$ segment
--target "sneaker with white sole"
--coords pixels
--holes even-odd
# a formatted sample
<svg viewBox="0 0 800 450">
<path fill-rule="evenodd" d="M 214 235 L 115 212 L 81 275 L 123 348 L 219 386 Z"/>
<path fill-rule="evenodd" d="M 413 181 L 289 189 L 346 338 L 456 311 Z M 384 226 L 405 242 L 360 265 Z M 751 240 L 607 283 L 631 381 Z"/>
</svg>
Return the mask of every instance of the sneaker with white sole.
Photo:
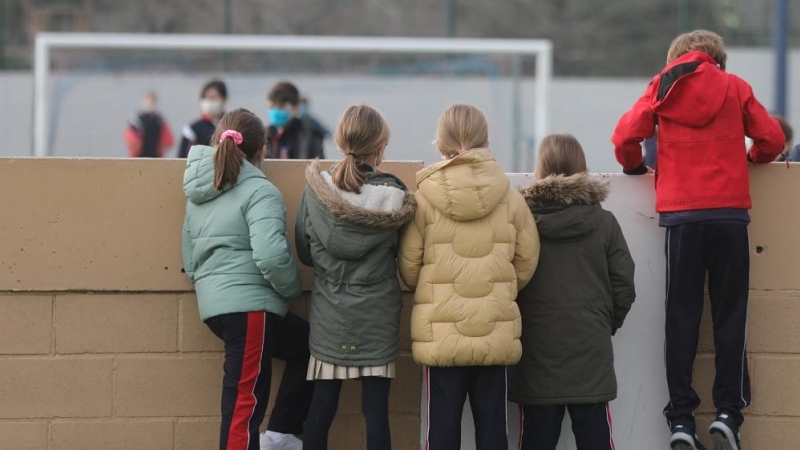
<svg viewBox="0 0 800 450">
<path fill-rule="evenodd" d="M 302 450 L 303 446 L 302 440 L 291 434 L 283 434 L 270 431 L 267 431 L 260 435 L 260 450 Z"/>
<path fill-rule="evenodd" d="M 716 420 L 710 426 L 709 431 L 715 446 L 715 450 L 741 450 L 739 428 L 736 420 L 731 414 L 721 411 Z"/>
<path fill-rule="evenodd" d="M 671 434 L 670 446 L 671 450 L 707 450 L 700 442 L 694 426 L 687 424 L 677 424 L 671 427 L 672 436 Z"/>
</svg>

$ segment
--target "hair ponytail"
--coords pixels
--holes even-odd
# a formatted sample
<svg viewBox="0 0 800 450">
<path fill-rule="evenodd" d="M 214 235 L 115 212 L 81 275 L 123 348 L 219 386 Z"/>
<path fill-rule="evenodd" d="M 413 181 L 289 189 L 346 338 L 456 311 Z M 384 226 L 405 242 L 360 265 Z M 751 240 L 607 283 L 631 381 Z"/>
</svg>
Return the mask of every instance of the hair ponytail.
<svg viewBox="0 0 800 450">
<path fill-rule="evenodd" d="M 254 161 L 264 146 L 266 133 L 263 122 L 251 112 L 245 109 L 237 109 L 227 113 L 222 117 L 212 138 L 211 142 L 215 149 L 213 160 L 214 166 L 214 187 L 220 191 L 224 189 L 226 185 L 233 185 L 237 182 L 244 160 Z"/>
<path fill-rule="evenodd" d="M 389 140 L 390 132 L 388 125 L 383 117 L 377 110 L 365 105 L 357 105 L 347 108 L 340 119 L 335 132 L 334 139 L 339 149 L 346 157 L 333 168 L 331 174 L 334 184 L 340 189 L 347 192 L 360 193 L 361 187 L 366 180 L 366 176 L 358 167 L 363 164 L 366 156 L 375 155 L 376 159 L 381 155 Z"/>
<path fill-rule="evenodd" d="M 214 156 L 215 175 L 214 182 L 214 187 L 221 192 L 225 185 L 233 184 L 237 181 L 245 155 L 234 142 L 231 138 L 223 139 L 217 146 Z"/>
<path fill-rule="evenodd" d="M 359 169 L 356 157 L 352 152 L 345 156 L 344 160 L 340 161 L 332 170 L 331 176 L 334 183 L 339 189 L 349 192 L 360 193 L 360 189 L 366 179 L 366 175 Z"/>
</svg>

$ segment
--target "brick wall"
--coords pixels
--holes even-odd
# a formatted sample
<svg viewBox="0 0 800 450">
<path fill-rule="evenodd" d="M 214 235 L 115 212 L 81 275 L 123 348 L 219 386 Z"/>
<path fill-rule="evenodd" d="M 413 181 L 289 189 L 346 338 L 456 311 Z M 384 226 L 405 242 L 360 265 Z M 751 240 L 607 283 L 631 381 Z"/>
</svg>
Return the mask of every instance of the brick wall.
<svg viewBox="0 0 800 450">
<path fill-rule="evenodd" d="M 183 215 L 181 161 L 86 160 L 26 160 L 0 159 L 0 334 L 0 449 L 30 450 L 117 449 L 211 450 L 216 448 L 221 368 L 220 343 L 200 323 L 191 286 L 180 273 L 178 228 Z M 796 166 L 773 165 L 752 170 L 752 190 L 755 205 L 751 230 L 752 262 L 749 346 L 754 398 L 743 433 L 745 448 L 795 448 L 800 436 L 800 333 L 795 332 L 800 316 L 800 283 L 796 263 L 800 245 L 800 210 L 796 196 L 800 189 Z M 406 294 L 398 376 L 390 399 L 395 449 L 419 448 L 420 374 L 409 355 L 408 317 L 411 298 Z M 358 383 L 346 383 L 339 416 L 332 432 L 333 449 L 363 449 L 364 436 Z M 303 182 L 301 162 L 272 162 L 265 171 L 282 190 L 286 198 L 290 231 Z M 699 420 L 705 425 L 712 419 L 710 392 L 713 370 L 712 343 L 709 322 L 706 316 L 696 371 L 697 387 L 704 401 Z M 403 163 L 385 166 L 410 183 L 419 164 Z M 649 257 L 663 258 L 657 244 Z M 659 329 L 642 339 L 661 339 Z M 663 405 L 647 403 L 648 414 Z M 662 423 L 652 433 L 666 433 Z M 622 397 L 617 402 L 630 402 L 632 398 Z M 302 313 L 304 303 L 294 305 Z"/>
<path fill-rule="evenodd" d="M 222 370 L 222 344 L 200 322 L 193 290 L 181 273 L 179 234 L 185 201 L 181 190 L 183 161 L 92 160 L 0 160 L 0 234 L 0 390 L 0 448 L 18 450 L 139 449 L 158 450 L 210 450 L 218 448 L 219 407 Z M 411 297 L 406 293 L 401 355 L 390 404 L 395 449 L 419 448 L 420 371 L 410 358 L 409 318 Z M 346 382 L 330 448 L 364 449 L 364 434 L 360 408 L 360 387 L 357 382 Z M 266 174 L 285 194 L 291 232 L 304 180 L 304 162 L 267 163 Z M 410 162 L 385 165 L 411 184 L 419 165 Z M 302 301 L 293 307 L 302 314 L 307 307 Z M 278 382 L 282 367 L 277 363 L 274 380 Z M 311 275 L 305 270 L 306 287 Z"/>
</svg>

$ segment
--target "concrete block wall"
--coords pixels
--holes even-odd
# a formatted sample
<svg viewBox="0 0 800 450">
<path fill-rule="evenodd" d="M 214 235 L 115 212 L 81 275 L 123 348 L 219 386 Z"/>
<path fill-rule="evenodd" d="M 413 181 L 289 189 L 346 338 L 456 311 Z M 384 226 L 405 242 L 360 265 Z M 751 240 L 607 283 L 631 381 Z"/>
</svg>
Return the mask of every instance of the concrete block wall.
<svg viewBox="0 0 800 450">
<path fill-rule="evenodd" d="M 185 204 L 181 188 L 183 161 L 85 160 L 0 160 L 0 212 L 0 392 L 0 448 L 19 450 L 73 450 L 96 449 L 131 450 L 210 450 L 218 448 L 220 394 L 223 356 L 221 343 L 200 321 L 192 288 L 181 273 L 179 234 Z M 418 449 L 421 371 L 410 358 L 409 320 L 412 298 L 406 293 L 401 341 L 402 352 L 390 402 L 394 449 Z M 360 408 L 360 385 L 347 381 L 332 435 L 332 449 L 364 449 L 365 434 Z M 290 232 L 304 183 L 305 162 L 277 162 L 265 163 L 266 174 L 284 192 Z M 419 163 L 387 163 L 386 167 L 412 185 Z M 276 361 L 272 392 L 274 397 L 283 367 Z M 297 313 L 305 313 L 306 301 L 293 305 Z M 307 287 L 311 273 L 303 272 Z"/>
<path fill-rule="evenodd" d="M 222 358 L 220 343 L 199 321 L 191 286 L 181 275 L 178 228 L 183 217 L 182 161 L 0 159 L 0 332 L 0 448 L 24 450 L 122 449 L 209 450 L 217 448 L 219 396 Z M 800 204 L 800 166 L 774 165 L 752 169 L 753 221 L 750 231 L 752 256 L 749 349 L 754 401 L 742 434 L 745 448 L 795 448 L 800 435 L 800 338 L 796 325 L 800 317 L 800 282 L 796 265 L 800 244 Z M 419 449 L 421 371 L 410 359 L 408 325 L 411 297 L 406 293 L 401 342 L 403 351 L 390 402 L 395 449 Z M 332 433 L 333 449 L 365 448 L 358 383 L 348 383 Z M 713 348 L 709 320 L 705 318 L 696 372 L 696 384 L 703 399 L 699 420 L 702 426 L 712 419 Z M 303 184 L 303 162 L 269 162 L 264 169 L 285 194 L 290 232 Z M 658 399 L 639 406 L 625 385 L 613 408 L 637 407 L 636 414 L 657 416 L 662 404 L 663 379 L 648 383 Z M 638 211 L 651 200 L 638 198 L 634 204 L 623 196 L 609 205 L 627 228 L 625 221 L 654 221 L 654 217 Z M 657 353 L 663 339 L 657 326 L 638 328 L 633 322 L 625 328 Z M 419 163 L 398 163 L 385 165 L 411 185 Z M 642 269 L 662 259 L 661 243 L 650 242 Z M 655 297 L 642 299 L 635 307 L 655 316 L 660 308 L 644 306 L 646 302 L 664 302 Z M 663 437 L 667 430 L 658 418 L 646 432 Z M 649 192 L 650 184 L 642 178 L 638 192 Z M 651 270 L 650 276 L 656 284 L 663 274 Z M 307 306 L 301 302 L 294 306 L 301 314 Z"/>
</svg>

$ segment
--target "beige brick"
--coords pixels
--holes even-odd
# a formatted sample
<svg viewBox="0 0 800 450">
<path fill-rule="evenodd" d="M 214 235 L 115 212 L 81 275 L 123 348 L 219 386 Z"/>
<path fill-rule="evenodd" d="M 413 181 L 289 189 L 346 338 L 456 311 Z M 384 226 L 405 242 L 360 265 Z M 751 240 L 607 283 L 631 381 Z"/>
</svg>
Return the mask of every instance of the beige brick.
<svg viewBox="0 0 800 450">
<path fill-rule="evenodd" d="M 401 311 L 400 335 L 400 350 L 411 351 L 410 322 L 411 314 L 414 303 L 413 297 L 413 293 L 403 293 L 403 307 Z"/>
<path fill-rule="evenodd" d="M 179 296 L 179 322 L 180 332 L 179 347 L 181 352 L 193 352 L 224 351 L 223 341 L 216 337 L 201 320 L 198 309 L 196 296 L 193 294 L 184 294 Z"/>
<path fill-rule="evenodd" d="M 0 354 L 47 354 L 51 352 L 52 310 L 52 296 L 38 296 L 18 294 L 0 296 Z"/>
<path fill-rule="evenodd" d="M 706 354 L 699 354 L 696 360 L 693 379 L 693 385 L 700 398 L 702 403 L 698 410 L 699 413 L 716 411 L 713 402 L 712 395 L 712 391 L 715 375 L 714 355 Z"/>
<path fill-rule="evenodd" d="M 212 356 L 181 357 L 173 356 L 127 356 L 117 359 L 116 377 L 115 410 L 118 416 L 144 417 L 149 416 L 217 416 L 220 412 L 221 383 L 223 372 L 223 356 Z"/>
<path fill-rule="evenodd" d="M 175 295 L 59 295 L 56 299 L 55 317 L 56 349 L 58 353 L 173 352 L 177 351 L 177 300 Z"/>
<path fill-rule="evenodd" d="M 700 336 L 698 344 L 698 352 L 714 352 L 713 326 L 711 309 L 709 297 L 706 295 L 704 302 L 703 316 L 701 321 Z"/>
<path fill-rule="evenodd" d="M 787 333 L 786 330 L 792 330 L 800 320 L 800 293 L 796 292 L 786 293 L 772 293 L 756 292 L 751 294 L 750 299 L 748 317 L 748 350 L 752 353 L 762 352 L 771 353 L 800 353 L 800 333 Z"/>
<path fill-rule="evenodd" d="M 157 420 L 155 421 L 139 421 L 135 422 L 123 421 L 62 421 L 54 422 L 51 427 L 52 438 L 50 450 L 74 450 L 97 449 L 130 450 L 173 450 L 173 422 L 169 420 Z"/>
<path fill-rule="evenodd" d="M 754 399 L 752 413 L 763 415 L 800 416 L 800 379 L 797 375 L 800 371 L 800 360 L 795 356 L 768 356 L 754 355 L 752 359 L 753 389 Z"/>
<path fill-rule="evenodd" d="M 392 381 L 392 391 L 390 397 L 389 408 L 391 412 L 410 413 L 414 413 L 418 414 L 420 410 L 421 392 L 422 372 L 421 367 L 415 363 L 410 355 L 403 355 L 397 361 L 397 378 Z"/>
<path fill-rule="evenodd" d="M 112 411 L 112 360 L 108 358 L 33 359 L 19 358 L 2 360 L 0 368 L 0 418 L 97 417 L 110 416 Z"/>
<path fill-rule="evenodd" d="M 216 450 L 219 448 L 220 426 L 220 421 L 217 419 L 180 419 L 177 424 L 176 428 L 175 443 L 175 450 Z"/>
<path fill-rule="evenodd" d="M 421 441 L 420 430 L 420 419 L 418 414 L 403 414 L 391 413 L 390 418 L 392 437 L 392 446 L 393 450 L 419 450 Z"/>
<path fill-rule="evenodd" d="M 339 413 L 334 421 L 329 434 L 329 449 L 336 449 L 361 450 L 365 449 L 365 425 L 361 414 L 343 414 Z"/>
<path fill-rule="evenodd" d="M 43 450 L 47 448 L 48 442 L 48 422 L 43 422 L 0 421 L 0 438 L 3 448 L 18 450 Z"/>
</svg>

